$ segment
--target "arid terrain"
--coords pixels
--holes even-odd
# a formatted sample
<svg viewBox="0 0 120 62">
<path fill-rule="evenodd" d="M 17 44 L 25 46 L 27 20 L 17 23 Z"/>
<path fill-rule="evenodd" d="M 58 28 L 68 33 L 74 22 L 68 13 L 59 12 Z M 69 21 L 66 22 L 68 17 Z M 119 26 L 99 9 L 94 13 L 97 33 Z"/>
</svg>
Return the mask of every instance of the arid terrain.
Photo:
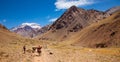
<svg viewBox="0 0 120 62">
<path fill-rule="evenodd" d="M 4 26 L 0 24 L 0 62 L 120 62 L 120 11 L 118 10 L 114 12 L 110 9 L 109 13 L 95 10 L 86 10 L 73 6 L 70 8 L 59 18 L 53 24 L 48 27 L 43 28 L 39 31 L 43 31 L 42 35 L 39 35 L 33 38 L 27 38 L 19 35 L 15 33 L 10 31 Z M 35 50 L 35 53 L 33 53 L 33 47 L 36 46 L 38 47 L 40 44 L 42 47 L 40 56 Z M 26 50 L 24 55 L 23 46 L 26 46 Z M 110 12 L 112 11 L 112 15 Z"/>
</svg>

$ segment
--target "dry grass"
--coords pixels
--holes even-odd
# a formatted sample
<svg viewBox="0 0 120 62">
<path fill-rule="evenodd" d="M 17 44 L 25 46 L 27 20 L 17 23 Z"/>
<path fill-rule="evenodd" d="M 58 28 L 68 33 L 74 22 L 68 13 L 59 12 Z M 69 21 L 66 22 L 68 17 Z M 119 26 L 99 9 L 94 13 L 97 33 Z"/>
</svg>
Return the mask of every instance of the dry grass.
<svg viewBox="0 0 120 62">
<path fill-rule="evenodd" d="M 45 49 L 43 50 L 44 52 L 42 56 L 40 56 L 46 60 L 43 62 L 119 62 L 120 60 L 120 48 L 96 48 L 98 49 L 92 48 L 84 48 L 78 47 L 68 46 L 70 47 L 66 46 L 60 47 L 61 46 L 56 47 L 58 46 L 50 46 L 52 47 L 48 46 L 51 48 Z M 53 54 L 48 54 L 51 52 Z"/>
<path fill-rule="evenodd" d="M 76 33 L 68 39 L 64 41 L 63 45 L 65 42 L 65 44 L 69 44 L 70 46 L 70 44 L 75 45 L 86 47 L 97 47 L 94 45 L 99 44 L 101 44 L 99 43 L 107 45 L 107 47 L 120 47 L 120 28 L 119 30 L 120 24 L 120 18 L 119 14 L 120 16 L 120 11 L 107 18 L 103 20 L 98 22 L 99 23 L 94 23 L 91 25 L 87 27 Z M 110 35 L 113 33 L 114 33 L 114 35 Z"/>
<path fill-rule="evenodd" d="M 14 33 L 12 33 L 9 31 L 5 29 L 0 29 L 0 62 L 23 62 L 28 60 L 28 62 L 30 61 L 29 58 L 27 59 L 28 58 L 24 59 L 25 57 L 29 57 L 29 53 L 27 56 L 23 54 L 23 49 L 22 49 L 25 44 L 27 47 L 27 49 L 32 49 L 30 48 L 34 45 L 39 45 L 40 44 L 41 46 L 42 42 L 40 42 L 37 40 L 30 39 L 24 38 Z"/>
</svg>

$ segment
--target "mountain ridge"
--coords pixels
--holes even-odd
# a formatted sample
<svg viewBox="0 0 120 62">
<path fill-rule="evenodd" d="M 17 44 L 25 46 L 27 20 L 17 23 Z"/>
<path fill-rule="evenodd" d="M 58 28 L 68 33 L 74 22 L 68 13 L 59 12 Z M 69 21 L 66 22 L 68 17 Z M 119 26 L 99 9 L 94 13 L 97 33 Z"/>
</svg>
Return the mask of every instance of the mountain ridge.
<svg viewBox="0 0 120 62">
<path fill-rule="evenodd" d="M 116 12 L 120 10 L 120 6 L 115 6 L 117 7 L 113 7 L 105 11 L 106 13 L 111 14 Z"/>
</svg>

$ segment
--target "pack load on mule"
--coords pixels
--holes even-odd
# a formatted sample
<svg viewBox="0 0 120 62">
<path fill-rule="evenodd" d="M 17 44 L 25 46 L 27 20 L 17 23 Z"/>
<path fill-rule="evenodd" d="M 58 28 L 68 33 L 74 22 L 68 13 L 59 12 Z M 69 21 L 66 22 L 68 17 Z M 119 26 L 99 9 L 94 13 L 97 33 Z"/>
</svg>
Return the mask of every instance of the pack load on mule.
<svg viewBox="0 0 120 62">
<path fill-rule="evenodd" d="M 36 52 L 40 55 L 41 54 L 41 50 L 42 46 L 38 45 L 40 46 L 36 46 L 32 47 L 32 52 L 35 53 Z"/>
</svg>

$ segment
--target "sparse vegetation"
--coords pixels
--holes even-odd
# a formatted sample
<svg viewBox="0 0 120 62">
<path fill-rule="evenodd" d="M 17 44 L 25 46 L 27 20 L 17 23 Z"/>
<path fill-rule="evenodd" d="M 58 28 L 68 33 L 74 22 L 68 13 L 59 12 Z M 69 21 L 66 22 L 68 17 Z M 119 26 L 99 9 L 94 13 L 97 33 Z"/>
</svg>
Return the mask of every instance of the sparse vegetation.
<svg viewBox="0 0 120 62">
<path fill-rule="evenodd" d="M 84 28 L 83 27 L 81 24 L 77 24 L 76 20 L 71 16 L 73 15 L 67 16 L 67 18 L 71 19 L 73 19 L 69 21 L 74 21 L 73 23 L 71 22 L 69 22 L 73 24 L 71 28 L 71 26 L 68 28 L 73 30 L 66 30 L 68 25 L 66 21 L 63 21 L 61 24 L 59 24 L 61 21 L 56 22 L 52 25 L 56 25 L 51 27 L 51 30 L 42 35 L 47 37 L 42 37 L 37 40 L 36 38 L 32 39 L 24 38 L 16 34 L 11 32 L 4 27 L 2 25 L 2 29 L 0 26 L 0 62 L 120 62 L 120 24 L 120 20 L 119 16 L 120 12 L 116 12 L 116 13 L 109 17 L 104 19 L 105 20 L 99 21 L 96 22 L 98 23 L 94 23 Z M 32 47 L 35 46 L 39 46 L 37 45 L 42 45 L 42 52 L 40 55 L 41 50 L 39 48 L 39 53 L 34 53 L 33 52 Z M 97 16 L 99 11 L 91 10 L 88 12 L 95 13 L 93 16 L 89 16 L 91 17 L 95 16 L 93 17 L 97 18 Z M 70 9 L 74 11 L 70 12 L 78 12 L 80 10 L 74 6 Z M 24 53 L 23 48 L 24 44 L 26 47 L 26 53 Z M 86 19 L 89 19 L 89 17 L 86 16 L 80 16 Z M 57 37 L 59 41 L 53 40 L 56 39 L 57 39 Z M 65 18 L 63 16 L 63 19 L 67 20 L 66 19 L 66 17 Z M 83 9 L 79 9 L 82 11 L 83 11 Z M 57 26 L 55 23 L 58 23 Z M 79 29 L 82 29 L 80 32 Z M 76 22 L 76 23 L 74 26 L 75 21 Z M 65 15 L 67 13 L 66 11 Z M 97 21 L 98 19 L 100 20 L 98 17 Z M 56 29 L 58 30 L 53 30 Z M 70 37 L 68 36 L 71 35 Z M 50 39 L 53 38 L 55 39 Z M 67 11 L 69 12 L 71 11 Z M 101 14 L 103 14 L 102 12 Z M 60 41 L 61 39 L 61 43 Z M 37 51 L 38 52 L 38 48 Z M 69 34 L 70 33 L 72 34 Z M 48 37 L 50 38 L 47 38 Z"/>
</svg>

